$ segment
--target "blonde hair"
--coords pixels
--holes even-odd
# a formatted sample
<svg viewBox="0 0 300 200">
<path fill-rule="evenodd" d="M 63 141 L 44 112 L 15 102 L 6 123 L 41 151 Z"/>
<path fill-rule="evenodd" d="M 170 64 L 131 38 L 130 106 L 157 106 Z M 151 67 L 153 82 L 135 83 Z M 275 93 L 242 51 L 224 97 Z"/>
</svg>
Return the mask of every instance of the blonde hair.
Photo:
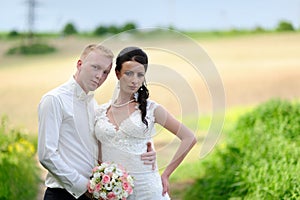
<svg viewBox="0 0 300 200">
<path fill-rule="evenodd" d="M 113 59 L 114 55 L 112 51 L 106 47 L 100 44 L 91 44 L 87 46 L 86 46 L 81 54 L 80 59 L 80 60 L 84 60 L 89 54 L 90 52 L 95 51 L 99 51 L 100 53 L 108 58 Z"/>
</svg>

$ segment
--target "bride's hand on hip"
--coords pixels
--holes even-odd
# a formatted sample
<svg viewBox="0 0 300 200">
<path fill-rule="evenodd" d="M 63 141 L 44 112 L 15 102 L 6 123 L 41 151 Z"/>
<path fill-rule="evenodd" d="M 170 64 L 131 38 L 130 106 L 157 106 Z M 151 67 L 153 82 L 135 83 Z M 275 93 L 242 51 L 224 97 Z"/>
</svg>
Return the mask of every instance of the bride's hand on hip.
<svg viewBox="0 0 300 200">
<path fill-rule="evenodd" d="M 162 195 L 165 196 L 166 193 L 169 193 L 169 178 L 163 175 L 162 174 L 161 178 L 163 189 Z"/>
</svg>

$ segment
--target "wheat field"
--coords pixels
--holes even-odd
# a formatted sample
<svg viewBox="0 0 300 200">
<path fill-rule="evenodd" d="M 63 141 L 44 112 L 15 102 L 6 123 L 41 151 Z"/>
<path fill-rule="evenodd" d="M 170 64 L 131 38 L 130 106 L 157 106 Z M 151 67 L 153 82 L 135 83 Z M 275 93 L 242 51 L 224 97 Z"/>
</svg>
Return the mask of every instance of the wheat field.
<svg viewBox="0 0 300 200">
<path fill-rule="evenodd" d="M 271 98 L 279 98 L 296 99 L 300 97 L 300 33 L 287 33 L 285 34 L 267 34 L 229 38 L 225 38 L 195 41 L 207 54 L 214 64 L 222 81 L 226 97 L 226 109 L 242 106 L 254 105 Z M 37 107 L 40 99 L 45 92 L 69 79 L 75 70 L 77 59 L 83 47 L 88 44 L 102 42 L 97 38 L 70 38 L 51 39 L 50 43 L 55 45 L 60 51 L 50 55 L 24 57 L 20 56 L 5 56 L 4 52 L 17 42 L 11 41 L 1 41 L 0 50 L 0 97 L 0 114 L 8 116 L 10 124 L 27 130 L 32 133 L 37 133 Z M 185 61 L 169 53 L 150 50 L 147 51 L 150 62 L 164 66 L 170 67 L 183 79 L 187 81 L 195 98 L 179 98 L 175 91 L 183 86 L 173 77 L 169 69 L 165 73 L 158 71 L 148 73 L 159 81 L 164 81 L 162 85 L 158 83 L 149 85 L 151 97 L 166 107 L 176 116 L 182 114 L 182 110 L 187 113 L 191 113 L 194 108 L 190 106 L 196 99 L 200 105 L 197 112 L 210 112 L 211 102 L 209 88 L 205 85 L 205 81 L 193 72 Z M 111 97 L 115 81 L 115 76 L 113 71 L 106 82 L 96 93 L 96 98 L 99 103 L 103 103 Z M 184 109 L 182 105 L 189 105 Z"/>
</svg>

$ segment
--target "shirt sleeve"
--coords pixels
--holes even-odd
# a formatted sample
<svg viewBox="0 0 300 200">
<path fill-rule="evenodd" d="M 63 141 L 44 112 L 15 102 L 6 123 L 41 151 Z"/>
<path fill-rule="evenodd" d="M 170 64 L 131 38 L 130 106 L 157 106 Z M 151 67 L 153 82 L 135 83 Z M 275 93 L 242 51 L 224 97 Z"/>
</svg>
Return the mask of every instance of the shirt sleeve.
<svg viewBox="0 0 300 200">
<path fill-rule="evenodd" d="M 59 142 L 59 138 L 61 125 L 63 121 L 63 113 L 62 106 L 56 96 L 49 96 L 44 97 L 41 101 L 38 108 L 39 129 L 38 142 L 38 155 L 40 163 L 58 180 L 60 185 L 75 197 L 77 198 L 86 192 L 87 188 L 88 179 L 80 174 L 73 168 L 66 164 L 60 155 L 58 148 Z"/>
</svg>

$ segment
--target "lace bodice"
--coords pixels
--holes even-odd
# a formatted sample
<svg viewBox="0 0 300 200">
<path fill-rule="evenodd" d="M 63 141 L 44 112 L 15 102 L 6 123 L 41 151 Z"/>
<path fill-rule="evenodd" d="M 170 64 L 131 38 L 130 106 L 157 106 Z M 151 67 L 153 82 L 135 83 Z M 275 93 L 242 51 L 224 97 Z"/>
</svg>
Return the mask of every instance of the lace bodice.
<svg viewBox="0 0 300 200">
<path fill-rule="evenodd" d="M 139 109 L 136 109 L 130 116 L 120 123 L 118 128 L 110 122 L 107 116 L 107 110 L 110 106 L 110 103 L 103 104 L 96 112 L 96 121 L 95 130 L 97 139 L 101 141 L 101 143 L 109 143 L 113 146 L 117 146 L 120 150 L 135 154 L 140 154 L 146 152 L 146 143 L 151 140 L 151 139 L 155 133 L 154 124 L 155 120 L 154 115 L 154 111 L 158 104 L 152 101 L 148 100 L 147 107 L 147 113 L 146 118 L 148 122 L 148 128 L 141 120 L 141 114 Z"/>
</svg>

